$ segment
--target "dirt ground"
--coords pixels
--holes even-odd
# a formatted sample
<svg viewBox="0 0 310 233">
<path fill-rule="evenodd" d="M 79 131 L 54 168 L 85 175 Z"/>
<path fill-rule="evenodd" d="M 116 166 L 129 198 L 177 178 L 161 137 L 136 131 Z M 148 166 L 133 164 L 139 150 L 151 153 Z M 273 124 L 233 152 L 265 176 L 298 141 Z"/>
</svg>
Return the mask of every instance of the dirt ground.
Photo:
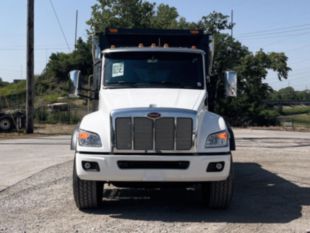
<svg viewBox="0 0 310 233">
<path fill-rule="evenodd" d="M 299 232 L 303 233 L 310 232 L 310 133 L 252 130 L 236 130 L 237 142 L 237 150 L 233 155 L 235 163 L 235 187 L 232 205 L 228 210 L 212 210 L 205 207 L 201 199 L 200 191 L 176 189 L 153 190 L 135 189 L 118 189 L 106 185 L 102 206 L 98 210 L 86 211 L 79 211 L 74 204 L 71 185 L 72 161 L 67 162 L 50 167 L 0 192 L 0 232 L 239 232 Z"/>
</svg>

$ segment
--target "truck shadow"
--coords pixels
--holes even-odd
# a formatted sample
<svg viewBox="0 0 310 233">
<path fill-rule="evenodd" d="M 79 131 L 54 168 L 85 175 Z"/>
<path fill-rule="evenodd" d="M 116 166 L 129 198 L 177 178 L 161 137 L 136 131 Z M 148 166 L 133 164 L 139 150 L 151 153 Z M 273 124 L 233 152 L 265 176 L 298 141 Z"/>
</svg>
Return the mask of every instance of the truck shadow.
<svg viewBox="0 0 310 233">
<path fill-rule="evenodd" d="M 100 214 L 108 215 L 114 218 L 142 220 L 147 221 L 182 222 L 217 222 L 240 223 L 287 223 L 302 216 L 301 210 L 303 205 L 310 205 L 310 188 L 303 188 L 264 169 L 259 164 L 253 163 L 235 163 L 235 187 L 233 201 L 230 208 L 226 210 L 214 210 L 206 208 L 201 198 L 201 194 L 199 191 L 179 189 L 150 190 L 138 189 L 110 189 L 105 192 L 105 196 L 102 208 L 89 212 L 93 214 Z"/>
</svg>

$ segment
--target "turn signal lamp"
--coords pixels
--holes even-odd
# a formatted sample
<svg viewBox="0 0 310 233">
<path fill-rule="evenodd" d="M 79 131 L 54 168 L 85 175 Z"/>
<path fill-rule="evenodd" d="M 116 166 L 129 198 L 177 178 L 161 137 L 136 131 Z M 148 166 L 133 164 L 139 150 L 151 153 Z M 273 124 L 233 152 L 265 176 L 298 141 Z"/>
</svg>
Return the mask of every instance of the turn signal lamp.
<svg viewBox="0 0 310 233">
<path fill-rule="evenodd" d="M 222 131 L 220 132 L 214 133 L 208 136 L 205 143 L 205 148 L 220 147 L 224 147 L 228 146 L 229 135 L 228 134 L 226 131 Z"/>
<path fill-rule="evenodd" d="M 78 135 L 78 139 L 79 143 L 80 146 L 89 147 L 101 147 L 102 145 L 99 135 L 95 133 L 89 132 L 82 130 L 81 129 Z"/>
<path fill-rule="evenodd" d="M 227 132 L 221 132 L 223 133 L 218 133 L 216 136 L 217 138 L 223 140 L 227 140 L 228 139 L 228 135 Z"/>
<path fill-rule="evenodd" d="M 88 132 L 83 131 L 79 133 L 79 139 L 84 139 L 82 140 L 88 139 L 89 135 L 90 136 Z"/>
</svg>

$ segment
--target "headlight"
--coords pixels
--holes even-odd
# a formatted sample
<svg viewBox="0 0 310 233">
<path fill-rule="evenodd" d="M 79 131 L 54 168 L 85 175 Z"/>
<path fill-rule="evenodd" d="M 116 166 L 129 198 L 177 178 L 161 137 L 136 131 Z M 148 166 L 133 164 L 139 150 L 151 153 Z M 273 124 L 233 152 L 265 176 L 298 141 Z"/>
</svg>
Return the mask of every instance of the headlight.
<svg viewBox="0 0 310 233">
<path fill-rule="evenodd" d="M 216 132 L 218 133 L 211 134 L 207 137 L 205 145 L 205 148 L 216 147 L 226 147 L 228 144 L 228 138 L 229 140 L 228 133 L 226 131 L 222 131 L 220 132 Z"/>
<path fill-rule="evenodd" d="M 81 130 L 80 129 L 78 136 L 79 145 L 81 146 L 90 147 L 100 147 L 102 146 L 100 138 L 97 134 Z"/>
</svg>

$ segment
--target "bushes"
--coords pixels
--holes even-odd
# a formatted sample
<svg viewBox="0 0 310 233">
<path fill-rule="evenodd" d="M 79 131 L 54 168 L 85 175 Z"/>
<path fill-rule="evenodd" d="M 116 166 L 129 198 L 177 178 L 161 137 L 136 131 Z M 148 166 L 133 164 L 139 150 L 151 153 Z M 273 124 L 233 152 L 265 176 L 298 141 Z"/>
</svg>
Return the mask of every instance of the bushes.
<svg viewBox="0 0 310 233">
<path fill-rule="evenodd" d="M 82 108 L 70 108 L 66 111 L 52 111 L 47 108 L 46 106 L 38 108 L 35 111 L 35 121 L 38 123 L 49 123 L 53 124 L 60 123 L 70 124 L 74 124 L 78 123 L 81 119 L 86 113 L 86 112 L 87 111 Z"/>
</svg>

